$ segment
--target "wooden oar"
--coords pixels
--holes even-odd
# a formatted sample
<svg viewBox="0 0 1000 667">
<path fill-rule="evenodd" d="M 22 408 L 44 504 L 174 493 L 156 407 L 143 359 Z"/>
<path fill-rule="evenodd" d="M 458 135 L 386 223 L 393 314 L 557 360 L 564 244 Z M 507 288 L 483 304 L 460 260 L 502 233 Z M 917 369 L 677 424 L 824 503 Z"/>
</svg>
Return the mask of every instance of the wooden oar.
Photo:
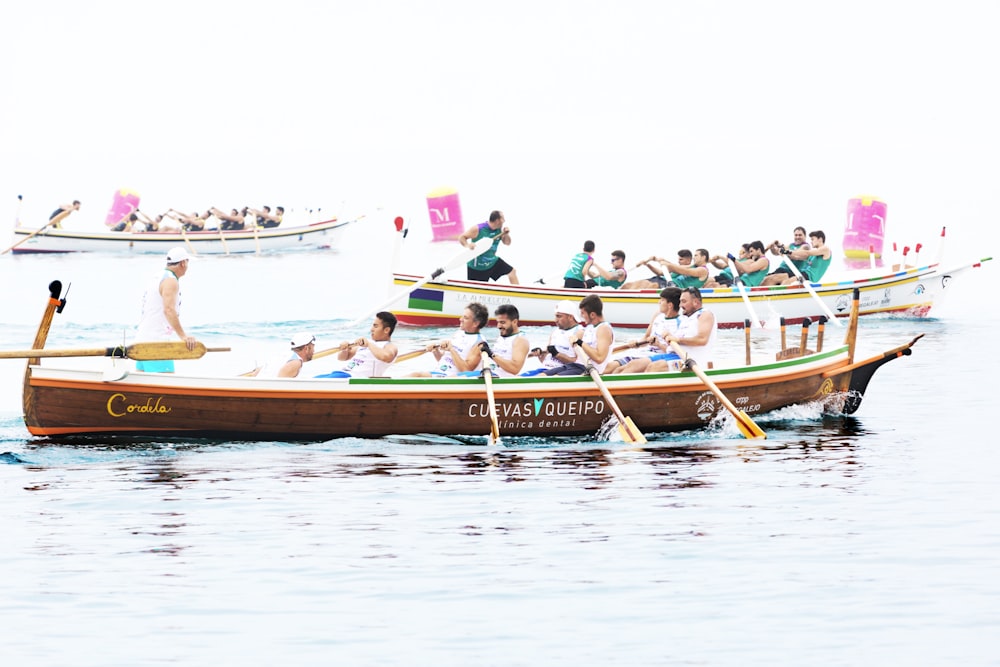
<svg viewBox="0 0 1000 667">
<path fill-rule="evenodd" d="M 416 358 L 428 352 L 426 348 L 399 355 L 394 359 L 393 363 L 401 362 Z"/>
<path fill-rule="evenodd" d="M 0 255 L 4 254 L 16 248 L 47 229 L 51 225 L 59 220 L 53 219 L 41 227 L 25 237 L 16 242 L 12 245 L 1 252 Z"/>
<path fill-rule="evenodd" d="M 733 281 L 751 317 L 752 325 L 759 328 L 763 328 L 761 321 L 757 316 L 746 291 L 746 287 L 740 279 L 740 275 L 737 268 L 736 261 L 729 255 L 733 271 Z"/>
<path fill-rule="evenodd" d="M 491 425 L 491 430 L 489 442 L 490 446 L 495 446 L 500 444 L 500 435 L 493 384 L 493 378 L 491 369 L 489 367 L 490 358 L 485 351 L 481 351 L 481 356 L 483 364 L 483 368 L 482 375 L 485 381 Z"/>
<path fill-rule="evenodd" d="M 225 240 L 223 231 L 220 226 L 217 230 L 219 235 L 220 240 L 223 246 L 225 255 L 230 255 L 226 240 Z"/>
<path fill-rule="evenodd" d="M 230 351 L 230 347 L 208 348 L 201 342 L 196 343 L 194 349 L 189 350 L 184 342 L 143 342 L 130 345 L 101 348 L 59 349 L 37 349 L 0 351 L 0 358 L 82 357 L 93 356 L 120 358 L 127 358 L 135 360 L 176 360 L 201 358 L 207 352 L 215 352 Z"/>
<path fill-rule="evenodd" d="M 744 411 L 737 408 L 722 392 L 718 387 L 676 342 L 671 342 L 670 346 L 682 359 L 688 368 L 693 371 L 712 392 L 733 416 L 742 435 L 747 439 L 766 439 L 766 434 Z"/>
<path fill-rule="evenodd" d="M 186 245 L 193 256 L 198 256 L 198 254 L 186 233 L 186 230 L 182 221 L 180 228 L 182 237 Z"/>
<path fill-rule="evenodd" d="M 804 288 L 808 291 L 810 295 L 822 309 L 829 319 L 834 321 L 840 328 L 844 325 L 839 321 L 831 310 L 822 300 L 812 287 L 810 281 L 806 280 L 799 269 L 790 259 L 785 263 L 801 282 Z"/>
<path fill-rule="evenodd" d="M 465 248 L 446 262 L 444 266 L 435 270 L 429 275 L 419 280 L 398 293 L 365 315 L 347 324 L 348 328 L 365 322 L 379 312 L 384 310 L 423 285 L 436 279 L 447 271 L 460 267 L 488 250 L 495 239 L 491 238 L 479 239 L 474 248 Z"/>
<path fill-rule="evenodd" d="M 618 421 L 618 430 L 623 439 L 628 443 L 644 444 L 648 442 L 646 438 L 634 423 L 630 417 L 624 415 L 614 398 L 607 387 L 599 372 L 592 365 L 588 365 L 589 374 L 596 384 L 605 400 L 611 408 Z"/>
</svg>

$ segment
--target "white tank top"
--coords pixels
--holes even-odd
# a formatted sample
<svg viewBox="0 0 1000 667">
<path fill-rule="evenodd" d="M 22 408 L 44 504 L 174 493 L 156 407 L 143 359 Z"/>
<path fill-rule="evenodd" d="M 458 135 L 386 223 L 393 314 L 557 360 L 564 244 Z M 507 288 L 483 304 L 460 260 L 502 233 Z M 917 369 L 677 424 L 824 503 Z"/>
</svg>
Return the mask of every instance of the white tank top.
<svg viewBox="0 0 1000 667">
<path fill-rule="evenodd" d="M 170 271 L 165 269 L 154 279 L 150 280 L 143 295 L 141 316 L 136 333 L 136 341 L 172 341 L 178 336 L 165 317 L 163 299 L 160 293 L 160 286 L 164 279 L 177 277 Z M 176 305 L 179 317 L 181 301 L 180 289 L 178 289 Z"/>
<path fill-rule="evenodd" d="M 491 348 L 493 354 L 507 360 L 512 360 L 514 343 L 519 338 L 525 335 L 519 330 L 516 334 L 504 337 L 499 337 Z M 516 375 L 505 370 L 491 360 L 490 368 L 500 377 L 511 377 Z"/>
<path fill-rule="evenodd" d="M 574 347 L 570 342 L 570 337 L 576 334 L 580 328 L 578 324 L 568 329 L 562 329 L 556 326 L 550 335 L 549 344 L 555 346 L 559 354 L 568 356 L 572 356 L 576 354 Z M 556 359 L 552 355 L 547 355 L 542 365 L 546 368 L 553 368 L 561 366 L 565 363 Z"/>
<path fill-rule="evenodd" d="M 717 327 L 713 325 L 708 342 L 703 346 L 694 346 L 680 345 L 684 350 L 703 370 L 708 368 L 708 363 L 713 360 L 714 348 L 716 339 Z M 691 338 L 698 335 L 698 322 L 704 310 L 700 309 L 690 315 L 681 317 L 680 325 L 676 334 L 678 338 Z"/>
<path fill-rule="evenodd" d="M 354 377 L 382 377 L 386 375 L 386 371 L 390 364 L 379 360 L 373 355 L 369 347 L 362 347 L 356 353 L 345 365 L 341 370 L 350 374 Z M 382 348 L 390 341 L 371 341 L 372 345 Z"/>
<path fill-rule="evenodd" d="M 597 347 L 597 334 L 599 327 L 606 326 L 612 331 L 612 340 L 610 346 L 614 347 L 614 332 L 609 322 L 603 321 L 596 325 L 587 325 L 584 329 L 582 340 L 584 344 L 594 348 Z M 612 359 L 610 351 L 604 361 L 600 363 L 593 360 L 580 348 L 577 352 L 577 361 L 585 366 L 589 363 L 600 373 L 603 373 L 604 369 Z"/>
<path fill-rule="evenodd" d="M 460 330 L 453 335 L 450 341 L 451 349 L 444 352 L 435 369 L 435 372 L 448 376 L 457 376 L 458 370 L 454 362 L 453 353 L 463 358 L 467 357 L 471 348 L 481 342 L 484 339 L 480 333 L 470 334 Z M 482 370 L 482 360 L 471 370 Z"/>
</svg>

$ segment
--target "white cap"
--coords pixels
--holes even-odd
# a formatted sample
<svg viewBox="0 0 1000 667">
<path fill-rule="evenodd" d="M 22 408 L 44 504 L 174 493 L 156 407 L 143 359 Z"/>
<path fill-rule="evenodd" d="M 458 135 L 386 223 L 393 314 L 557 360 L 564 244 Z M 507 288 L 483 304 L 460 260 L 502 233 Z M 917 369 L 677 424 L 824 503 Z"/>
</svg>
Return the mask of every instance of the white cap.
<svg viewBox="0 0 1000 667">
<path fill-rule="evenodd" d="M 290 345 L 291 349 L 297 349 L 305 346 L 311 343 L 315 342 L 315 336 L 310 333 L 301 332 L 296 334 L 292 337 Z"/>
<path fill-rule="evenodd" d="M 184 247 L 174 247 L 168 251 L 166 260 L 169 265 L 191 259 Z"/>
<path fill-rule="evenodd" d="M 564 314 L 573 316 L 575 320 L 579 320 L 579 309 L 578 305 L 569 300 L 562 300 L 556 305 L 555 314 Z"/>
</svg>

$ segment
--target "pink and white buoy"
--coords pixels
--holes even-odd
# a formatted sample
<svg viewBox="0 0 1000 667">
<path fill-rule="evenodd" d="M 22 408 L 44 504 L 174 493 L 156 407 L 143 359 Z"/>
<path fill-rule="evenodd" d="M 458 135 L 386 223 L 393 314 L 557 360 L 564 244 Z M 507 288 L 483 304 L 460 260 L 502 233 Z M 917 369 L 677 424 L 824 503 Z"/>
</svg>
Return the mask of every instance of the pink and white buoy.
<svg viewBox="0 0 1000 667">
<path fill-rule="evenodd" d="M 114 227 L 125 219 L 133 212 L 138 209 L 140 198 L 138 194 L 132 191 L 125 189 L 120 189 L 115 193 L 112 205 L 107 214 L 105 221 L 106 227 Z"/>
<path fill-rule="evenodd" d="M 458 193 L 455 189 L 445 187 L 433 191 L 427 195 L 427 204 L 433 236 L 432 241 L 449 241 L 457 239 L 464 231 Z"/>
<path fill-rule="evenodd" d="M 874 259 L 882 259 L 887 208 L 883 201 L 871 196 L 860 196 L 848 200 L 846 223 L 842 245 L 847 268 L 868 268 Z"/>
</svg>

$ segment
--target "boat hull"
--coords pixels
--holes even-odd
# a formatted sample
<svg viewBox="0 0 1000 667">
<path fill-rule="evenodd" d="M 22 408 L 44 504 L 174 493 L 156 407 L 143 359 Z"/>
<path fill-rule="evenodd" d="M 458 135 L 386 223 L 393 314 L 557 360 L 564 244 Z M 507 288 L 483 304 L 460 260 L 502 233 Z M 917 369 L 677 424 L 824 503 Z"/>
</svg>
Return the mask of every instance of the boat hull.
<svg viewBox="0 0 1000 667">
<path fill-rule="evenodd" d="M 74 436 L 154 436 L 168 438 L 218 438 L 264 440 L 313 440 L 352 436 L 363 437 L 416 434 L 475 436 L 490 433 L 489 407 L 482 378 L 445 379 L 423 378 L 328 380 L 306 379 L 205 378 L 135 372 L 107 382 L 100 372 L 52 368 L 37 364 L 29 367 L 25 385 L 25 423 L 32 435 L 59 438 Z M 797 404 L 821 400 L 829 411 L 856 411 L 868 380 L 878 365 L 908 352 L 912 343 L 857 364 L 850 361 L 848 347 L 753 367 L 707 371 L 713 381 L 736 406 L 751 415 Z M 505 436 L 596 435 L 614 414 L 595 383 L 587 376 L 572 377 L 498 378 L 493 381 L 500 431 Z M 728 411 L 694 373 L 688 372 L 603 377 L 621 410 L 645 433 L 702 428 Z"/>
<path fill-rule="evenodd" d="M 577 301 L 588 293 L 598 293 L 604 302 L 604 317 L 616 327 L 646 327 L 657 310 L 659 290 L 600 290 L 592 291 L 454 280 L 427 283 L 417 290 L 406 292 L 422 277 L 405 274 L 394 274 L 393 289 L 402 294 L 391 310 L 402 324 L 413 326 L 452 326 L 470 302 L 481 302 L 492 312 L 501 304 L 513 304 L 519 311 L 521 325 L 552 325 L 556 303 L 564 299 Z M 860 315 L 891 314 L 926 318 L 936 300 L 947 288 L 955 275 L 980 264 L 974 263 L 946 271 L 935 265 L 910 269 L 886 275 L 856 280 L 812 284 L 817 296 L 836 317 L 849 318 L 854 288 L 860 290 Z M 798 286 L 754 287 L 747 294 L 757 318 L 767 321 L 782 316 L 790 324 L 825 315 L 825 311 L 804 287 Z M 723 328 L 742 327 L 751 314 L 736 288 L 702 290 L 704 306 L 714 313 L 719 326 Z"/>
<path fill-rule="evenodd" d="M 304 226 L 261 229 L 256 234 L 251 230 L 227 231 L 210 230 L 179 233 L 151 232 L 140 233 L 103 231 L 97 232 L 83 232 L 61 229 L 46 229 L 38 234 L 36 229 L 18 227 L 14 229 L 15 241 L 23 241 L 11 251 L 20 254 L 41 254 L 83 252 L 96 252 L 150 254 L 164 254 L 174 246 L 187 246 L 200 255 L 235 254 L 330 248 L 337 244 L 347 225 L 352 222 L 333 219 Z"/>
</svg>

